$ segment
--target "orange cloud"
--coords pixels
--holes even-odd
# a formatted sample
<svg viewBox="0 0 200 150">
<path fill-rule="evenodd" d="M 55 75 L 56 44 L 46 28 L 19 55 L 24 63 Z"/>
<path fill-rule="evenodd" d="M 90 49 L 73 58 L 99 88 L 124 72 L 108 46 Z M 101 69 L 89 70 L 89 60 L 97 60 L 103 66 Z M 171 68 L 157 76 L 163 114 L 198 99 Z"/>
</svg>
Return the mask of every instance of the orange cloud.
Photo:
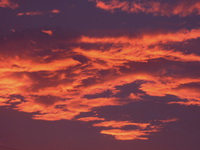
<svg viewBox="0 0 200 150">
<path fill-rule="evenodd" d="M 96 0 L 96 7 L 101 9 L 113 12 L 117 9 L 130 13 L 138 13 L 142 12 L 143 13 L 156 15 L 169 16 L 175 15 L 182 16 L 187 16 L 192 14 L 196 14 L 199 15 L 200 13 L 200 2 L 197 1 L 193 2 L 194 1 L 189 2 L 186 0 L 180 1 L 176 3 L 178 4 L 170 4 L 166 2 L 160 2 L 152 0 L 148 1 L 141 1 L 137 0 L 133 1 L 129 1 L 123 0 L 125 1 L 113 0 L 104 1 L 102 0 Z"/>
<path fill-rule="evenodd" d="M 45 13 L 38 11 L 35 12 L 31 12 L 19 13 L 16 15 L 21 16 L 25 15 L 29 16 L 42 15 Z"/>
<path fill-rule="evenodd" d="M 162 123 L 166 123 L 175 122 L 179 120 L 176 118 L 171 118 L 173 119 L 162 120 L 158 120 L 161 121 Z"/>
<path fill-rule="evenodd" d="M 53 34 L 52 30 L 42 30 L 42 32 L 51 36 L 53 35 Z"/>
<path fill-rule="evenodd" d="M 147 136 L 151 133 L 155 132 L 159 132 L 156 130 L 149 130 L 145 131 L 135 130 L 127 130 L 115 129 L 112 129 L 108 130 L 103 130 L 102 129 L 101 134 L 105 134 L 114 136 L 116 138 L 114 139 L 121 140 L 147 140 L 149 139 L 145 136 Z"/>
<path fill-rule="evenodd" d="M 45 36 L 42 32 L 38 32 L 42 38 L 38 40 L 30 38 L 27 40 L 19 39 L 14 42 L 7 40 L 2 44 L 0 58 L 0 106 L 7 106 L 12 105 L 15 110 L 29 113 L 33 113 L 33 119 L 50 121 L 61 120 L 72 120 L 88 122 L 99 121 L 99 123 L 94 123 L 93 127 L 110 128 L 100 132 L 103 134 L 113 135 L 116 139 L 123 140 L 146 139 L 150 133 L 157 132 L 160 126 L 157 127 L 150 123 L 140 123 L 128 121 L 119 121 L 113 120 L 109 121 L 105 118 L 88 116 L 80 117 L 80 113 L 90 113 L 94 112 L 99 108 L 109 106 L 123 106 L 135 101 L 144 101 L 144 96 L 156 96 L 163 97 L 167 95 L 174 95 L 181 99 L 178 103 L 183 104 L 183 101 L 187 101 L 187 105 L 192 104 L 198 105 L 200 100 L 199 95 L 198 88 L 190 83 L 195 83 L 195 85 L 200 82 L 199 77 L 180 73 L 181 71 L 187 73 L 186 63 L 196 64 L 200 62 L 200 56 L 196 54 L 187 54 L 180 50 L 166 50 L 164 46 L 169 44 L 176 43 L 190 42 L 192 40 L 199 40 L 200 34 L 200 29 L 195 29 L 191 30 L 182 30 L 175 32 L 166 33 L 142 34 L 136 37 L 121 36 L 117 37 L 96 37 L 82 36 L 78 38 L 64 40 L 57 39 L 51 40 L 51 36 Z M 125 86 L 136 82 L 139 84 L 137 88 L 139 93 L 131 90 L 126 93 L 128 94 L 122 95 Z M 49 34 L 53 37 L 52 30 L 42 30 L 43 33 Z M 160 120 L 161 124 L 169 123 L 176 120 Z M 123 130 L 127 126 L 137 128 L 136 130 Z M 86 47 L 89 45 L 93 48 Z"/>
<path fill-rule="evenodd" d="M 1 81 L 0 79 L 0 85 L 1 89 L 0 87 L 1 96 L 6 97 L 8 97 L 10 95 L 18 94 L 22 93 L 25 87 L 28 87 L 32 85 L 33 84 L 31 80 L 27 75 L 23 74 L 17 76 L 16 74 L 12 73 L 1 73 L 0 77 Z"/>
<path fill-rule="evenodd" d="M 96 108 L 106 106 L 114 106 L 121 105 L 125 104 L 125 102 L 121 102 L 116 98 L 101 98 L 87 99 L 81 98 L 83 99 L 75 99 L 64 102 L 63 104 L 66 104 L 67 110 L 73 111 L 81 113 L 82 112 L 89 112 L 94 108 Z"/>
<path fill-rule="evenodd" d="M 200 101 L 192 100 L 184 102 L 183 101 L 177 102 L 170 102 L 167 104 L 178 104 L 188 106 L 193 105 L 200 106 Z"/>
<path fill-rule="evenodd" d="M 200 95 L 198 91 L 198 89 L 194 88 L 179 88 L 180 85 L 196 82 L 200 82 L 200 79 L 193 79 L 185 78 L 181 79 L 177 78 L 162 78 L 158 80 L 153 82 L 148 82 L 144 84 L 141 85 L 141 90 L 145 91 L 148 95 L 155 96 L 156 96 L 174 95 L 182 99 L 195 100 L 196 100 L 200 101 Z M 152 88 L 153 87 L 155 88 Z"/>
<path fill-rule="evenodd" d="M 179 30 L 178 32 L 170 33 L 153 33 L 149 34 L 149 33 L 141 35 L 137 37 L 130 37 L 126 36 L 118 37 L 105 37 L 101 38 L 82 36 L 80 42 L 87 43 L 107 43 L 122 44 L 126 44 L 145 45 L 151 45 L 160 43 L 165 44 L 163 43 L 174 42 L 182 42 L 187 40 L 200 38 L 200 29 L 194 29 L 190 30 Z"/>
<path fill-rule="evenodd" d="M 60 13 L 60 10 L 54 9 L 50 12 L 57 14 L 55 13 Z"/>
<path fill-rule="evenodd" d="M 101 131 L 101 134 L 106 134 L 111 135 L 115 137 L 115 139 L 120 140 L 148 140 L 148 139 L 147 135 L 148 137 L 151 133 L 155 132 L 159 132 L 161 128 L 163 125 L 164 124 L 177 121 L 177 119 L 170 119 L 166 120 L 160 120 L 161 124 L 156 126 L 151 124 L 152 123 L 135 123 L 128 121 L 107 121 L 99 123 L 94 124 L 93 126 L 98 127 L 111 127 L 115 129 L 110 129 L 104 130 Z M 138 129 L 130 130 L 116 129 L 117 128 L 121 128 L 126 126 L 136 126 L 137 128 Z"/>
<path fill-rule="evenodd" d="M 137 94 L 131 93 L 129 96 L 130 99 L 133 99 L 137 101 L 137 100 L 141 100 L 142 98 L 140 97 L 144 95 L 142 94 Z"/>
<path fill-rule="evenodd" d="M 12 0 L 1 0 L 0 3 L 0 7 L 7 8 L 15 9 L 19 7 L 20 6 L 16 3 L 12 2 Z"/>
<path fill-rule="evenodd" d="M 35 11 L 27 12 L 23 12 L 16 14 L 19 16 L 25 16 L 23 15 L 30 16 L 36 16 L 41 15 L 52 14 L 56 14 L 60 13 L 60 11 L 56 9 L 54 9 L 50 11 Z"/>
<path fill-rule="evenodd" d="M 25 60 L 18 58 L 15 59 L 3 58 L 8 60 L 7 61 L 5 64 L 4 62 L 0 64 L 1 68 L 0 67 L 0 72 L 4 72 L 8 71 L 19 72 L 27 71 L 28 72 L 45 71 L 52 71 L 61 70 L 71 66 L 74 66 L 79 64 L 79 62 L 73 59 L 53 60 L 55 61 L 53 61 L 48 63 L 44 63 L 34 62 L 33 60 L 23 59 Z"/>
<path fill-rule="evenodd" d="M 117 128 L 121 128 L 125 126 L 136 126 L 140 128 L 144 129 L 148 126 L 150 126 L 150 123 L 133 123 L 129 121 L 104 121 L 106 122 L 97 123 L 92 126 L 97 127 L 108 127 Z"/>
<path fill-rule="evenodd" d="M 62 51 L 50 51 L 53 53 L 62 53 L 62 59 L 53 59 L 47 62 L 43 60 L 48 59 L 49 55 L 43 56 L 41 62 L 31 58 L 13 57 L 2 57 L 0 72 L 6 75 L 1 77 L 1 85 L 3 88 L 2 93 L 6 96 L 10 94 L 18 94 L 26 97 L 27 101 L 22 104 L 17 105 L 18 110 L 26 112 L 41 112 L 35 118 L 39 119 L 56 120 L 63 117 L 65 113 L 71 114 L 64 119 L 71 119 L 83 112 L 89 112 L 98 107 L 109 106 L 124 105 L 136 100 L 141 100 L 143 95 L 133 94 L 133 93 L 128 96 L 126 101 L 121 101 L 114 96 L 107 98 L 98 98 L 88 99 L 84 97 L 87 95 L 91 95 L 100 94 L 108 90 L 114 95 L 120 92 L 116 87 L 125 85 L 139 80 L 148 81 L 141 84 L 140 90 L 151 96 L 164 96 L 168 94 L 177 96 L 182 99 L 194 100 L 194 99 L 198 100 L 198 92 L 194 89 L 185 88 L 178 89 L 179 85 L 195 82 L 199 82 L 199 79 L 167 77 L 163 76 L 156 78 L 154 74 L 142 72 L 135 72 L 133 68 L 124 64 L 131 61 L 146 62 L 149 60 L 159 58 L 163 58 L 175 61 L 200 61 L 199 56 L 194 54 L 186 54 L 179 52 L 163 50 L 160 48 L 148 48 L 151 44 L 174 42 L 180 42 L 191 39 L 195 39 L 199 37 L 199 29 L 194 29 L 190 31 L 180 31 L 175 33 L 155 34 L 144 35 L 140 37 L 133 38 L 115 37 L 101 38 L 83 37 L 76 42 L 81 43 L 85 43 L 85 42 L 93 44 L 100 43 L 100 44 L 111 43 L 115 44 L 109 49 L 104 51 L 97 49 L 91 50 L 76 48 L 72 49 L 73 53 L 84 56 L 90 60 L 87 65 L 81 64 L 80 61 L 69 58 L 69 54 Z M 24 78 L 14 78 L 17 74 L 21 74 L 22 72 L 37 73 L 38 79 L 30 76 L 24 73 Z M 52 101 L 49 95 L 57 98 L 56 102 L 51 104 L 52 108 L 48 111 L 45 111 L 47 106 L 43 105 L 51 102 Z M 119 68 L 123 66 L 132 71 L 129 73 L 123 73 Z M 37 96 L 43 96 L 43 104 L 34 99 Z M 103 70 L 110 70 L 111 74 L 102 75 L 99 73 Z M 120 43 L 121 50 L 114 46 Z M 41 72 L 49 72 L 43 75 Z M 11 76 L 6 76 L 9 72 Z M 33 104 L 37 108 L 31 107 Z M 184 94 L 189 91 L 190 94 Z M 74 54 L 70 54 L 72 58 Z M 58 108 L 62 105 L 62 109 Z"/>
<path fill-rule="evenodd" d="M 174 42 L 182 42 L 193 39 L 198 39 L 200 36 L 200 30 L 198 29 L 194 29 L 192 30 L 181 30 L 175 33 L 166 33 L 150 34 L 146 34 L 136 37 L 129 37 L 125 36 L 117 37 L 89 37 L 83 36 L 80 40 L 81 43 L 100 44 L 104 45 L 105 44 L 112 44 L 112 47 L 106 51 L 101 49 L 96 49 L 86 50 L 78 48 L 79 49 L 75 49 L 75 51 L 90 58 L 104 60 L 105 62 L 109 62 L 109 64 L 107 64 L 107 67 L 111 67 L 122 64 L 126 62 L 131 61 L 145 62 L 151 59 L 163 58 L 166 59 L 177 61 L 177 60 L 182 61 L 200 61 L 200 56 L 193 54 L 184 54 L 183 52 L 170 50 L 165 50 L 160 46 L 158 45 L 163 44 L 168 44 Z M 97 66 L 100 67 L 104 67 L 105 69 L 105 66 L 99 65 Z M 150 46 L 154 46 L 151 49 Z"/>
<path fill-rule="evenodd" d="M 104 121 L 105 119 L 104 118 L 94 117 L 86 117 L 82 118 L 79 118 L 76 120 L 85 122 L 98 121 Z"/>
<path fill-rule="evenodd" d="M 87 99 L 81 98 L 83 99 L 78 99 L 78 97 L 74 97 L 74 98 L 70 100 L 62 101 L 58 100 L 60 99 L 59 97 L 54 101 L 53 102 L 49 101 L 50 99 L 47 95 L 43 95 L 43 99 L 40 99 L 41 103 L 40 103 L 36 101 L 34 96 L 30 96 L 32 92 L 28 92 L 30 93 L 26 97 L 27 102 L 24 102 L 16 105 L 16 109 L 20 111 L 30 113 L 36 112 L 40 113 L 38 115 L 34 115 L 34 119 L 46 120 L 50 121 L 66 119 L 67 120 L 71 120 L 78 115 L 83 112 L 88 112 L 92 111 L 92 109 L 105 106 L 110 106 L 121 105 L 125 102 L 119 102 L 118 99 L 114 98 L 105 98 Z M 79 120 L 82 121 L 91 121 L 91 119 L 96 119 L 97 121 L 97 118 L 83 118 Z M 49 105 L 45 105 L 49 103 L 51 104 Z M 103 120 L 99 118 L 98 120 Z M 60 108 L 58 107 L 63 106 Z"/>
<path fill-rule="evenodd" d="M 7 103 L 9 99 L 8 98 L 0 97 L 0 106 L 8 106 L 11 105 Z"/>
</svg>

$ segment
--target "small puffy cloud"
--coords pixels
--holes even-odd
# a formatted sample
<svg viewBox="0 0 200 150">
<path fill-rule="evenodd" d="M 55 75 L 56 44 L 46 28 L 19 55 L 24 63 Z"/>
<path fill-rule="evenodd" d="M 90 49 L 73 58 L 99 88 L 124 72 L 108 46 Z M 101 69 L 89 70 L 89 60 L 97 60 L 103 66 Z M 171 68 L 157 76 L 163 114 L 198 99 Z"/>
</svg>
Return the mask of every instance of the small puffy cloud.
<svg viewBox="0 0 200 150">
<path fill-rule="evenodd" d="M 53 31 L 51 30 L 42 30 L 42 32 L 51 36 L 53 35 Z"/>
<path fill-rule="evenodd" d="M 60 10 L 56 9 L 54 9 L 50 12 L 57 14 L 55 13 L 60 13 Z"/>
</svg>

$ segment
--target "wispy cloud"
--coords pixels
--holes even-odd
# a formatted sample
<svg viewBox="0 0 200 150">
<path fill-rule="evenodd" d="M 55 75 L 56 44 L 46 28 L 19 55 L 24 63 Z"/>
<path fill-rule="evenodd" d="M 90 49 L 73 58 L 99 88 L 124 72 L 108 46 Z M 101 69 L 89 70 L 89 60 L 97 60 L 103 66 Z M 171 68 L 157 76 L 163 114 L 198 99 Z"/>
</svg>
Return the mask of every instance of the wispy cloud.
<svg viewBox="0 0 200 150">
<path fill-rule="evenodd" d="M 149 124 L 151 123 L 135 123 L 128 121 L 104 121 L 106 122 L 97 123 L 92 126 L 99 127 L 108 127 L 117 128 L 121 128 L 125 126 L 136 126 L 143 129 L 151 125 Z"/>
<path fill-rule="evenodd" d="M 37 11 L 23 12 L 16 14 L 19 16 L 39 16 L 43 15 L 56 14 L 60 13 L 60 11 L 56 9 L 54 9 L 50 11 Z"/>
<path fill-rule="evenodd" d="M 94 0 L 95 4 L 96 2 L 96 7 L 103 9 L 107 11 L 114 12 L 115 10 L 119 10 L 124 11 L 130 13 L 139 13 L 141 12 L 147 14 L 159 15 L 166 16 L 178 15 L 179 16 L 187 16 L 192 14 L 196 14 L 199 15 L 200 13 L 200 2 L 197 0 L 191 1 L 183 0 L 179 1 L 175 0 L 175 1 L 173 4 L 165 1 L 164 0 L 158 1 L 152 0 L 148 1 L 142 0 L 133 0 L 129 1 L 125 0 L 122 1 L 118 0 L 107 0 L 109 1 L 101 0 Z"/>
<path fill-rule="evenodd" d="M 167 120 L 163 120 L 157 121 L 157 124 L 155 125 L 151 123 L 138 123 L 127 121 L 106 121 L 94 124 L 92 125 L 95 127 L 104 127 L 111 128 L 113 129 L 109 129 L 103 130 L 101 132 L 102 134 L 106 134 L 111 135 L 115 137 L 115 139 L 120 140 L 146 140 L 150 139 L 148 137 L 151 133 L 158 132 L 160 131 L 164 124 L 177 121 L 177 119 L 169 119 Z M 133 129 L 126 130 L 122 128 L 126 127 L 127 126 L 133 126 Z"/>
<path fill-rule="evenodd" d="M 15 9 L 19 7 L 19 5 L 12 0 L 1 0 L 0 3 L 0 7 L 4 8 L 8 8 Z"/>
<path fill-rule="evenodd" d="M 84 118 L 79 118 L 76 120 L 85 122 L 98 121 L 104 121 L 105 119 L 104 118 L 94 117 L 82 117 Z"/>
<path fill-rule="evenodd" d="M 157 132 L 158 132 L 158 131 L 154 129 L 154 130 L 141 131 L 137 130 L 129 130 L 115 129 L 112 129 L 108 130 L 102 130 L 101 133 L 104 134 L 111 135 L 115 137 L 115 139 L 120 140 L 146 140 L 149 138 L 145 137 L 152 133 Z"/>
<path fill-rule="evenodd" d="M 50 36 L 54 35 L 53 34 L 53 31 L 51 30 L 42 30 L 42 32 L 49 35 Z"/>
</svg>

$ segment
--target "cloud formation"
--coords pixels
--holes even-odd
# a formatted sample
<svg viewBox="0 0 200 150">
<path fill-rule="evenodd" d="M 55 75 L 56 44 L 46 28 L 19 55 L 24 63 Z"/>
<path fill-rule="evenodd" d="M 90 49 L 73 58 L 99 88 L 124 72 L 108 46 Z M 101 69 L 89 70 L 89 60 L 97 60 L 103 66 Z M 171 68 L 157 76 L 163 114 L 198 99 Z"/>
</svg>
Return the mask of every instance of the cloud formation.
<svg viewBox="0 0 200 150">
<path fill-rule="evenodd" d="M 176 96 L 180 101 L 169 102 L 169 104 L 175 103 L 198 105 L 200 104 L 199 94 L 198 90 L 200 79 L 197 71 L 194 75 L 191 70 L 191 66 L 198 66 L 200 62 L 200 56 L 196 53 L 187 53 L 181 50 L 177 47 L 172 50 L 170 46 L 179 43 L 184 44 L 189 43 L 194 40 L 199 40 L 200 36 L 200 29 L 185 30 L 181 30 L 174 32 L 169 32 L 163 31 L 151 33 L 142 33 L 135 36 L 122 35 L 118 36 L 93 37 L 88 35 L 79 35 L 75 37 L 59 36 L 57 33 L 51 34 L 51 30 L 40 29 L 40 30 L 23 37 L 16 34 L 6 40 L 1 40 L 0 57 L 0 105 L 8 107 L 11 106 L 16 110 L 33 114 L 33 119 L 50 121 L 63 120 L 71 120 L 87 122 L 93 122 L 91 126 L 101 128 L 101 133 L 112 135 L 119 140 L 133 140 L 137 139 L 146 140 L 151 133 L 160 131 L 161 125 L 156 126 L 150 121 L 141 123 L 130 121 L 111 120 L 100 116 L 100 112 L 93 114 L 97 109 L 105 107 L 123 106 L 135 102 L 145 101 L 145 96 L 154 96 L 162 98 L 168 95 Z M 132 90 L 125 95 L 121 94 L 125 88 L 126 85 L 135 83 L 140 82 L 137 91 Z M 166 124 L 177 120 L 161 120 L 160 124 Z M 90 115 L 84 116 L 80 116 L 84 113 L 90 113 Z M 129 126 L 133 127 L 129 131 L 125 128 Z"/>
<path fill-rule="evenodd" d="M 12 0 L 1 0 L 0 3 L 0 7 L 4 8 L 8 8 L 15 9 L 19 7 L 19 5 Z"/>
<path fill-rule="evenodd" d="M 156 125 L 154 125 L 150 123 L 135 123 L 128 121 L 108 121 L 95 124 L 92 126 L 99 127 L 112 127 L 112 129 L 102 130 L 101 133 L 104 134 L 110 135 L 114 136 L 115 139 L 120 140 L 148 140 L 148 136 L 152 133 L 159 132 L 163 125 L 163 123 L 168 123 L 173 122 L 178 120 L 176 119 L 167 119 L 169 120 L 164 120 L 159 121 L 157 122 L 161 122 Z M 129 130 L 121 129 L 126 126 L 133 126 L 136 128 Z"/>
<path fill-rule="evenodd" d="M 182 17 L 187 16 L 192 14 L 196 14 L 199 15 L 200 13 L 200 2 L 197 0 L 192 1 L 182 0 L 175 0 L 175 2 L 171 3 L 164 0 L 159 1 L 153 0 L 148 1 L 144 0 L 133 0 L 129 1 L 125 0 L 122 1 L 118 0 L 107 0 L 109 1 L 101 0 L 94 0 L 95 4 L 96 2 L 96 7 L 107 11 L 114 12 L 115 10 L 119 10 L 124 11 L 130 13 L 139 13 L 141 12 L 147 14 L 159 15 L 164 16 L 168 16 L 177 15 Z"/>
<path fill-rule="evenodd" d="M 138 140 L 136 139 L 143 140 L 147 140 L 148 138 L 144 136 L 148 136 L 150 133 L 157 132 L 157 130 L 140 131 L 138 130 L 127 130 L 115 129 L 111 129 L 109 130 L 102 130 L 101 132 L 102 134 L 106 134 L 111 135 L 115 137 L 115 139 L 120 140 Z"/>
</svg>

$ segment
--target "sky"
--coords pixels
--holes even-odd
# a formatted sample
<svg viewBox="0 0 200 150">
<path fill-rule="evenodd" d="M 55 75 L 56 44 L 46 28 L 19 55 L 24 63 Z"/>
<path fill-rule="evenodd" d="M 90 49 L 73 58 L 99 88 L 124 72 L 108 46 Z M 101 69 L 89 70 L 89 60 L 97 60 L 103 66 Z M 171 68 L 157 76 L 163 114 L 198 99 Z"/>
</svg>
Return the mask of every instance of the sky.
<svg viewBox="0 0 200 150">
<path fill-rule="evenodd" d="M 199 140 L 200 136 L 200 52 L 200 0 L 62 0 L 0 0 L 0 127 L 0 150 L 107 150 L 200 150 Z"/>
</svg>

